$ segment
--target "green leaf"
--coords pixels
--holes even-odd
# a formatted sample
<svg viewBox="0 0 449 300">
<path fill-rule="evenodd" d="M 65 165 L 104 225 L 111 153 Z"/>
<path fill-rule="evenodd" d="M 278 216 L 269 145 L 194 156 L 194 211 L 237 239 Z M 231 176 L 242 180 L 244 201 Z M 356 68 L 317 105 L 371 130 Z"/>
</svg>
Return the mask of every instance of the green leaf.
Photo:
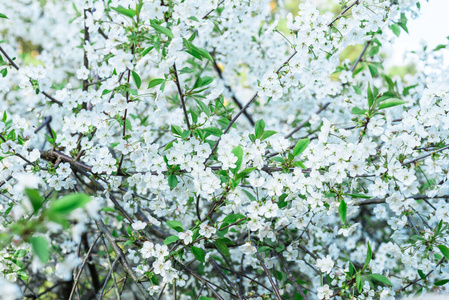
<svg viewBox="0 0 449 300">
<path fill-rule="evenodd" d="M 361 276 L 361 274 L 362 273 L 358 272 L 356 274 L 356 285 L 359 292 L 361 292 L 363 288 L 363 284 Z"/>
<path fill-rule="evenodd" d="M 132 9 L 127 9 L 122 6 L 117 6 L 119 7 L 111 7 L 111 9 L 112 9 L 120 14 L 124 15 L 128 17 L 132 18 L 136 15 L 136 11 Z"/>
<path fill-rule="evenodd" d="M 240 178 L 244 178 L 253 171 L 257 169 L 257 167 L 250 167 L 252 168 L 248 168 L 244 170 L 237 174 L 237 177 Z"/>
<path fill-rule="evenodd" d="M 370 261 L 371 261 L 372 257 L 372 250 L 370 246 L 369 241 L 367 247 L 367 252 L 365 262 L 363 268 L 364 269 L 368 266 Z"/>
<path fill-rule="evenodd" d="M 392 286 L 393 285 L 389 280 L 388 278 L 380 274 L 369 274 L 368 276 L 374 280 L 375 280 L 384 284 Z"/>
<path fill-rule="evenodd" d="M 52 203 L 49 209 L 49 213 L 63 214 L 67 214 L 71 213 L 75 209 L 84 207 L 91 199 L 88 195 L 80 193 L 73 193 L 75 194 L 70 194 L 63 197 L 57 200 Z"/>
<path fill-rule="evenodd" d="M 363 194 L 359 194 L 358 193 L 354 194 L 344 194 L 347 195 L 353 198 L 371 199 L 371 197 Z"/>
<path fill-rule="evenodd" d="M 212 135 L 219 137 L 223 134 L 222 130 L 218 128 L 214 127 L 207 127 L 209 128 L 205 128 L 204 131 Z"/>
<path fill-rule="evenodd" d="M 191 131 L 189 130 L 184 130 L 182 134 L 181 133 L 181 138 L 185 140 L 186 139 L 191 135 Z"/>
<path fill-rule="evenodd" d="M 305 151 L 305 150 L 309 144 L 310 143 L 310 139 L 306 138 L 307 139 L 302 139 L 298 141 L 294 148 L 293 153 L 294 156 L 298 156 L 300 154 Z"/>
<path fill-rule="evenodd" d="M 390 27 L 394 34 L 398 37 L 399 37 L 400 33 L 400 27 L 396 24 L 392 24 Z"/>
<path fill-rule="evenodd" d="M 238 213 L 239 214 L 231 214 L 225 217 L 222 222 L 224 223 L 231 224 L 232 224 L 246 217 L 242 214 Z"/>
<path fill-rule="evenodd" d="M 446 259 L 449 260 L 449 248 L 444 245 L 439 245 L 437 246 Z"/>
<path fill-rule="evenodd" d="M 424 280 L 426 277 L 426 276 L 422 270 L 418 270 L 418 275 L 419 273 L 420 278 Z"/>
<path fill-rule="evenodd" d="M 191 246 L 190 249 L 195 258 L 199 261 L 205 263 L 205 255 L 204 251 L 200 248 L 193 246 Z"/>
<path fill-rule="evenodd" d="M 16 250 L 15 254 L 14 252 L 14 257 L 16 258 L 20 258 L 25 256 L 28 252 L 27 250 L 23 249 L 18 249 L 20 250 Z"/>
<path fill-rule="evenodd" d="M 141 79 L 139 75 L 134 71 L 132 71 L 132 76 L 135 83 L 138 89 L 140 88 L 141 84 Z"/>
<path fill-rule="evenodd" d="M 344 200 L 341 200 L 338 210 L 341 219 L 344 225 L 346 222 L 347 206 Z"/>
<path fill-rule="evenodd" d="M 201 86 L 205 86 L 208 85 L 213 82 L 214 78 L 209 76 L 204 76 L 206 77 L 202 77 L 201 80 L 202 81 Z"/>
<path fill-rule="evenodd" d="M 235 164 L 236 166 L 236 168 L 232 169 L 231 170 L 235 175 L 240 168 L 242 163 L 243 157 L 243 150 L 240 145 L 237 146 L 230 152 L 233 154 L 237 157 L 237 160 Z"/>
<path fill-rule="evenodd" d="M 203 112 L 209 117 L 210 117 L 211 113 L 209 106 L 205 104 L 205 103 L 200 100 L 196 98 L 193 99 L 196 101 L 196 102 L 200 107 Z"/>
<path fill-rule="evenodd" d="M 44 201 L 38 190 L 35 189 L 25 188 L 25 192 L 28 197 L 29 198 L 35 212 L 41 207 Z"/>
<path fill-rule="evenodd" d="M 173 235 L 168 237 L 164 240 L 164 244 L 167 245 L 168 245 L 175 242 L 180 239 L 178 236 Z"/>
<path fill-rule="evenodd" d="M 176 135 L 177 135 L 181 136 L 183 132 L 182 128 L 179 126 L 175 125 L 171 125 L 171 132 L 175 134 Z"/>
<path fill-rule="evenodd" d="M 146 48 L 141 54 L 142 57 L 149 53 L 153 48 L 154 50 L 154 46 L 153 46 Z"/>
<path fill-rule="evenodd" d="M 173 174 L 171 174 L 168 178 L 168 183 L 171 189 L 173 189 L 177 186 L 178 182 L 177 176 Z"/>
<path fill-rule="evenodd" d="M 179 232 L 183 232 L 184 230 L 182 225 L 183 224 L 178 221 L 174 220 L 170 221 L 166 221 L 166 225 L 171 228 Z"/>
<path fill-rule="evenodd" d="M 170 29 L 156 24 L 152 24 L 151 27 L 152 27 L 157 31 L 171 38 L 174 38 L 174 36 L 171 30 Z"/>
<path fill-rule="evenodd" d="M 442 279 L 444 280 L 439 280 L 434 283 L 435 286 L 442 286 L 449 282 L 449 279 Z"/>
<path fill-rule="evenodd" d="M 441 44 L 437 45 L 433 50 L 434 51 L 438 51 L 438 50 L 446 48 L 447 45 Z"/>
<path fill-rule="evenodd" d="M 262 141 L 268 138 L 277 133 L 276 131 L 270 130 L 266 130 L 268 131 L 264 131 L 260 139 Z"/>
<path fill-rule="evenodd" d="M 49 257 L 49 250 L 48 243 L 45 237 L 41 236 L 35 236 L 30 239 L 30 242 L 32 246 L 33 251 L 44 264 L 48 261 Z"/>
<path fill-rule="evenodd" d="M 371 75 L 373 78 L 379 75 L 379 71 L 378 70 L 374 65 L 370 64 L 371 65 L 368 65 L 369 70 Z"/>
<path fill-rule="evenodd" d="M 361 115 L 365 114 L 367 111 L 368 110 L 364 109 L 363 110 L 357 107 L 353 107 L 351 111 L 352 114 Z"/>
<path fill-rule="evenodd" d="M 165 79 L 162 79 L 158 78 L 156 79 L 152 79 L 149 83 L 148 88 L 151 88 L 156 86 L 159 85 L 165 81 Z"/>
<path fill-rule="evenodd" d="M 370 86 L 370 83 L 368 83 L 367 95 L 368 103 L 368 107 L 371 108 L 371 107 L 374 102 L 374 96 Z"/>
<path fill-rule="evenodd" d="M 0 18 L 9 19 L 7 16 L 1 13 L 0 14 Z"/>
<path fill-rule="evenodd" d="M 263 119 L 261 120 L 256 121 L 255 126 L 255 135 L 257 139 L 260 139 L 262 136 L 264 132 L 265 127 L 265 123 Z"/>
<path fill-rule="evenodd" d="M 217 248 L 224 256 L 229 257 L 230 253 L 229 254 L 229 249 L 225 242 L 221 239 L 218 239 L 214 241 L 214 243 Z"/>
<path fill-rule="evenodd" d="M 207 59 L 212 62 L 214 62 L 213 58 L 212 57 L 207 50 L 201 48 L 197 49 L 199 50 L 201 56 Z"/>
<path fill-rule="evenodd" d="M 396 98 L 392 98 L 380 103 L 379 108 L 379 110 L 387 108 L 396 106 L 401 105 L 405 103 L 406 103 L 406 101 Z"/>
</svg>

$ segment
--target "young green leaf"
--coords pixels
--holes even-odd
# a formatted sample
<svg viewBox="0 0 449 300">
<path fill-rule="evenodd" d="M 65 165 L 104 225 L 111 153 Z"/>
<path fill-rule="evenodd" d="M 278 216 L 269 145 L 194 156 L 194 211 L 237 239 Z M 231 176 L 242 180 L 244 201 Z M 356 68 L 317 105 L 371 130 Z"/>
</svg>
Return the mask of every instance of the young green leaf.
<svg viewBox="0 0 449 300">
<path fill-rule="evenodd" d="M 168 178 L 168 183 L 171 189 L 173 189 L 177 186 L 178 182 L 177 176 L 173 174 L 171 174 Z"/>
<path fill-rule="evenodd" d="M 36 212 L 42 205 L 44 200 L 40 194 L 39 191 L 35 189 L 25 188 L 25 192 L 29 199 L 33 207 L 34 212 Z"/>
<path fill-rule="evenodd" d="M 268 131 L 264 131 L 260 139 L 262 141 L 268 138 L 277 133 L 276 131 L 270 130 L 266 130 Z"/>
<path fill-rule="evenodd" d="M 346 224 L 346 222 L 347 206 L 344 200 L 341 200 L 338 210 L 340 218 L 341 218 L 343 224 Z"/>
<path fill-rule="evenodd" d="M 140 88 L 141 84 L 141 79 L 139 75 L 134 71 L 132 71 L 132 76 L 135 83 L 138 89 Z"/>
<path fill-rule="evenodd" d="M 158 79 L 154 79 L 149 82 L 148 89 L 156 86 L 159 85 L 165 81 L 165 79 L 156 78 Z"/>
<path fill-rule="evenodd" d="M 209 117 L 211 114 L 211 112 L 209 106 L 207 105 L 202 101 L 196 98 L 194 98 L 194 99 L 203 112 Z"/>
<path fill-rule="evenodd" d="M 368 266 L 370 261 L 371 261 L 372 257 L 372 250 L 368 241 L 367 248 L 367 252 L 365 262 L 363 268 L 364 270 Z"/>
<path fill-rule="evenodd" d="M 260 139 L 262 136 L 264 132 L 265 127 L 265 123 L 263 119 L 256 121 L 255 126 L 255 137 L 258 139 Z"/>
<path fill-rule="evenodd" d="M 177 241 L 178 239 L 179 241 L 179 237 L 174 235 L 168 237 L 164 240 L 164 244 L 167 245 L 168 245 Z"/>
<path fill-rule="evenodd" d="M 207 59 L 212 62 L 214 62 L 214 61 L 212 57 L 207 50 L 200 48 L 198 49 L 201 56 Z"/>
<path fill-rule="evenodd" d="M 127 9 L 122 6 L 117 6 L 119 7 L 111 7 L 111 9 L 112 9 L 120 14 L 124 15 L 128 17 L 132 18 L 136 15 L 136 11 L 132 9 Z"/>
<path fill-rule="evenodd" d="M 229 254 L 229 249 L 225 242 L 224 243 L 223 239 L 218 239 L 213 242 L 218 250 L 224 255 L 224 256 L 229 257 L 230 253 Z"/>
<path fill-rule="evenodd" d="M 169 37 L 170 38 L 174 38 L 174 36 L 172 32 L 169 28 L 161 26 L 156 24 L 152 24 L 151 27 L 152 27 L 157 31 Z"/>
<path fill-rule="evenodd" d="M 223 134 L 222 130 L 216 127 L 207 127 L 209 128 L 204 128 L 204 131 L 212 135 L 219 137 Z"/>
<path fill-rule="evenodd" d="M 68 214 L 75 210 L 75 209 L 84 207 L 91 199 L 88 195 L 80 193 L 76 193 L 74 194 L 70 194 L 63 197 L 55 201 L 50 205 L 49 210 L 50 213 L 64 214 Z"/>
<path fill-rule="evenodd" d="M 406 101 L 396 98 L 392 98 L 380 103 L 379 108 L 379 110 L 387 108 L 396 106 L 401 105 L 405 103 L 406 103 Z"/>
<path fill-rule="evenodd" d="M 393 285 L 389 280 L 388 278 L 383 275 L 379 274 L 369 274 L 368 276 L 374 280 L 375 280 L 384 284 L 392 286 Z"/>
<path fill-rule="evenodd" d="M 32 246 L 33 251 L 41 261 L 41 262 L 45 264 L 48 260 L 49 258 L 49 250 L 48 243 L 45 237 L 41 236 L 35 236 L 30 239 L 30 242 Z"/>
<path fill-rule="evenodd" d="M 168 221 L 167 220 L 166 225 L 169 227 L 179 232 L 183 232 L 184 230 L 182 225 L 183 224 L 178 221 L 174 220 L 170 221 Z"/>
<path fill-rule="evenodd" d="M 444 245 L 439 245 L 437 246 L 446 259 L 449 260 L 449 248 Z"/>
<path fill-rule="evenodd" d="M 242 163 L 243 157 L 243 150 L 240 145 L 236 146 L 231 152 L 233 154 L 237 157 L 237 160 L 235 164 L 237 166 L 233 169 L 231 169 L 234 174 L 238 173 L 237 172 L 240 168 Z"/>
<path fill-rule="evenodd" d="M 7 16 L 1 13 L 0 14 L 0 18 L 10 19 L 7 17 Z"/>
<path fill-rule="evenodd" d="M 197 260 L 204 263 L 205 261 L 205 255 L 204 251 L 200 248 L 193 246 L 190 247 L 192 253 Z"/>
<path fill-rule="evenodd" d="M 435 286 L 442 286 L 448 283 L 449 281 L 449 279 L 442 279 L 444 280 L 439 280 L 434 283 Z"/>
<path fill-rule="evenodd" d="M 367 111 L 368 110 L 364 109 L 363 110 L 357 107 L 353 107 L 351 111 L 352 114 L 361 115 L 365 114 Z"/>
<path fill-rule="evenodd" d="M 368 84 L 367 95 L 368 103 L 368 107 L 371 108 L 371 106 L 372 106 L 374 102 L 374 98 L 376 96 L 374 96 L 369 82 Z"/>
<path fill-rule="evenodd" d="M 298 141 L 294 148 L 293 153 L 294 156 L 298 156 L 300 154 L 305 151 L 305 150 L 309 144 L 310 143 L 310 139 L 306 138 L 307 139 L 302 139 Z"/>
<path fill-rule="evenodd" d="M 231 224 L 237 222 L 237 221 L 242 219 L 246 217 L 242 214 L 238 213 L 239 214 L 230 214 L 228 215 L 223 219 L 223 223 Z"/>
</svg>

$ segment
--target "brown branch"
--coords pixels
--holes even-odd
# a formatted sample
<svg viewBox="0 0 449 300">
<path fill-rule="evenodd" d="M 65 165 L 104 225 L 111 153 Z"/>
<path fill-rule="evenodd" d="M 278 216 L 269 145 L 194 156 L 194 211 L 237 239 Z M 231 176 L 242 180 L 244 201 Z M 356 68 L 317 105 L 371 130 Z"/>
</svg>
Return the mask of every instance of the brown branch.
<svg viewBox="0 0 449 300">
<path fill-rule="evenodd" d="M 186 108 L 184 95 L 182 91 L 179 79 L 178 74 L 176 67 L 176 64 L 173 64 L 173 72 L 175 76 L 175 82 L 180 96 L 181 104 L 184 114 L 185 120 L 187 124 L 188 130 L 190 130 L 190 124 Z"/>
<path fill-rule="evenodd" d="M 215 261 L 212 257 L 209 257 L 209 259 L 213 265 L 219 272 L 221 275 L 225 280 L 231 287 L 237 295 L 240 300 L 243 300 L 242 297 L 237 289 L 232 283 L 228 277 L 224 274 L 220 267 Z"/>
<path fill-rule="evenodd" d="M 349 10 L 354 6 L 359 4 L 360 2 L 360 0 L 355 0 L 357 1 L 354 1 L 351 5 L 347 7 L 328 24 L 329 28 L 331 26 L 340 18 Z"/>
<path fill-rule="evenodd" d="M 304 300 L 308 300 L 308 298 L 303 292 L 301 288 L 296 281 L 287 263 L 284 259 L 281 254 L 276 252 L 277 256 L 279 257 L 283 264 L 287 272 L 288 276 L 288 277 L 298 292 L 302 297 Z"/>
<path fill-rule="evenodd" d="M 73 286 L 69 297 L 68 300 L 71 300 L 74 294 L 76 286 L 77 286 L 78 282 L 78 281 L 87 262 L 91 252 L 96 244 L 98 240 L 102 235 L 103 234 L 99 234 L 92 244 L 88 250 L 80 268 L 73 282 Z"/>
<path fill-rule="evenodd" d="M 273 289 L 274 290 L 276 295 L 278 299 L 278 300 L 282 300 L 282 298 L 278 289 L 274 283 L 269 272 L 269 271 L 265 265 L 261 256 L 260 255 L 259 251 L 258 251 L 257 247 L 255 247 L 257 256 L 259 261 L 261 264 L 264 270 L 267 275 L 271 285 L 272 285 Z"/>
<path fill-rule="evenodd" d="M 176 260 L 173 261 L 178 264 L 181 268 L 190 274 L 194 277 L 201 281 L 211 292 L 221 300 L 225 300 L 224 299 L 216 290 L 212 288 L 206 280 L 194 272 L 186 266 L 180 262 Z"/>
<path fill-rule="evenodd" d="M 96 223 L 99 229 L 104 235 L 109 242 L 113 249 L 116 254 L 120 257 L 121 263 L 125 272 L 131 277 L 136 284 L 141 293 L 143 294 L 145 299 L 150 299 L 154 300 L 154 298 L 148 294 L 145 288 L 139 280 L 138 278 L 127 261 L 125 256 L 121 248 L 115 243 L 115 239 L 109 231 L 105 224 L 104 224 L 102 220 L 97 220 Z"/>
<path fill-rule="evenodd" d="M 449 145 L 444 147 L 427 154 L 424 155 L 411 160 L 406 162 L 403 162 L 402 165 L 406 165 L 411 164 L 417 161 L 432 155 L 438 152 L 445 151 L 443 150 L 449 149 Z"/>
<path fill-rule="evenodd" d="M 367 50 L 369 45 L 370 45 L 371 41 L 368 41 L 365 45 L 362 51 L 351 68 L 351 72 L 355 72 L 354 71 L 358 64 L 361 60 L 363 56 Z"/>
<path fill-rule="evenodd" d="M 221 70 L 214 59 L 213 64 L 213 66 L 217 73 L 219 77 L 223 82 L 225 87 L 230 93 L 233 100 L 239 108 L 240 110 L 244 107 L 243 106 L 239 100 L 237 98 L 229 85 L 226 84 Z M 256 125 L 251 115 L 245 110 L 243 113 L 246 117 L 252 126 Z"/>
</svg>

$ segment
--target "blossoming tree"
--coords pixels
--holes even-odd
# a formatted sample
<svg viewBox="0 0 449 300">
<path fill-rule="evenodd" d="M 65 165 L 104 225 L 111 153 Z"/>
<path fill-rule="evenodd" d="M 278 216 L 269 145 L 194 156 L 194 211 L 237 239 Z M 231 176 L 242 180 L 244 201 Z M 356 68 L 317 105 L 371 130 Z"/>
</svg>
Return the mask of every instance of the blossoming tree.
<svg viewBox="0 0 449 300">
<path fill-rule="evenodd" d="M 449 280 L 448 249 L 449 85 L 440 53 L 447 45 L 421 50 L 422 71 L 401 77 L 388 75 L 383 47 L 407 30 L 407 19 L 419 13 L 419 0 L 334 0 L 339 12 L 322 11 L 315 1 L 303 1 L 289 10 L 281 0 L 76 0 L 12 1 L 0 0 L 0 112 L 0 299 L 94 299 L 130 297 L 144 299 L 393 299 L 397 296 L 444 290 Z M 37 56 L 31 60 L 24 47 L 36 52 Z M 355 57 L 348 57 L 348 47 L 358 52 Z"/>
</svg>

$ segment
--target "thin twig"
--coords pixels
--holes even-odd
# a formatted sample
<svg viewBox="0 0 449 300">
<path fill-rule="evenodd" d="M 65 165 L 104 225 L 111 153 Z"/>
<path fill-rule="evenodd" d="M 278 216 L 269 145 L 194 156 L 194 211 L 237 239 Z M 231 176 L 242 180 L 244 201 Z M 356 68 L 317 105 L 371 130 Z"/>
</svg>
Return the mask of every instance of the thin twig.
<svg viewBox="0 0 449 300">
<path fill-rule="evenodd" d="M 298 292 L 302 297 L 304 300 L 308 300 L 308 298 L 303 292 L 301 288 L 297 283 L 287 263 L 284 259 L 281 254 L 276 252 L 276 253 L 282 262 L 287 272 L 289 278 L 292 283 Z"/>
<path fill-rule="evenodd" d="M 359 1 L 361 0 L 357 0 L 355 1 L 351 4 L 351 5 L 347 7 L 328 24 L 329 28 L 331 26 L 349 10 L 354 6 L 359 4 L 360 3 Z"/>
<path fill-rule="evenodd" d="M 365 45 L 362 51 L 351 68 L 351 72 L 355 72 L 354 71 L 358 64 L 361 60 L 363 56 L 367 50 L 368 46 L 369 46 L 371 41 L 368 41 Z"/>
<path fill-rule="evenodd" d="M 104 282 L 102 289 L 98 298 L 98 300 L 101 300 L 103 298 L 104 292 L 105 289 L 109 280 L 114 269 L 116 264 L 120 258 L 120 256 L 117 256 L 112 264 Z"/>
<path fill-rule="evenodd" d="M 92 244 L 88 250 L 80 268 L 74 280 L 74 283 L 68 300 L 71 300 L 73 296 L 75 289 L 78 283 L 78 281 L 86 264 L 91 252 L 96 244 L 98 240 L 102 235 L 103 234 L 99 234 Z"/>
<path fill-rule="evenodd" d="M 230 93 L 233 100 L 239 108 L 240 110 L 244 107 L 243 106 L 239 100 L 237 98 L 234 93 L 232 89 L 225 81 L 221 70 L 214 58 L 213 64 L 214 68 L 216 71 L 219 77 L 223 82 L 225 87 Z M 252 126 L 256 125 L 251 115 L 245 110 L 243 113 L 246 117 Z"/>
<path fill-rule="evenodd" d="M 97 225 L 100 230 L 108 240 L 112 247 L 114 251 L 120 258 L 122 266 L 125 271 L 133 280 L 136 284 L 141 293 L 143 294 L 145 299 L 150 299 L 154 300 L 154 298 L 148 294 L 146 290 L 136 275 L 127 261 L 125 256 L 122 250 L 115 242 L 114 238 L 105 225 L 102 220 L 96 220 Z"/>
<path fill-rule="evenodd" d="M 185 102 L 184 94 L 183 94 L 179 80 L 178 73 L 177 74 L 176 64 L 173 64 L 173 68 L 175 77 L 175 81 L 180 97 L 182 107 L 184 114 L 185 119 L 188 129 L 189 130 L 191 129 L 190 124 L 188 116 L 186 107 Z"/>
<path fill-rule="evenodd" d="M 257 247 L 255 247 L 257 256 L 264 270 L 267 275 L 271 285 L 272 285 L 273 289 L 274 290 L 276 295 L 278 299 L 278 300 L 282 300 L 282 298 L 279 291 L 276 286 L 271 277 L 271 275 L 269 272 L 269 271 L 265 265 L 261 256 L 260 255 L 259 251 L 258 251 Z"/>
<path fill-rule="evenodd" d="M 239 299 L 243 300 L 239 292 L 236 287 L 232 284 L 231 280 L 224 274 L 220 267 L 215 261 L 212 257 L 209 257 L 209 259 L 213 265 L 219 272 L 221 275 L 234 291 L 237 295 Z"/>
</svg>

